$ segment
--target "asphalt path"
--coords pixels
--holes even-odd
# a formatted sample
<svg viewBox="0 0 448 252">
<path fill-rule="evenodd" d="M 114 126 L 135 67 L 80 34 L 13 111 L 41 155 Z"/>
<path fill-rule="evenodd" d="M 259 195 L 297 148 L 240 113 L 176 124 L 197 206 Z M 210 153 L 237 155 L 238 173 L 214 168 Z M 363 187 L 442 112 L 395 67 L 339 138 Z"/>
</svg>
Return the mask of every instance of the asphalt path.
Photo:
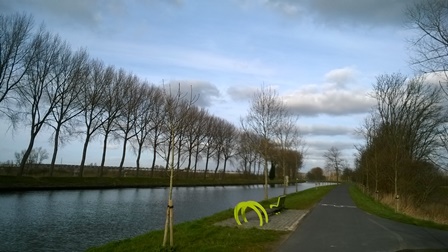
<svg viewBox="0 0 448 252">
<path fill-rule="evenodd" d="M 277 251 L 283 252 L 302 251 L 310 251 L 314 252 L 319 251 L 342 251 L 346 252 L 357 251 L 448 251 L 448 231 L 425 228 L 396 222 L 371 215 L 357 208 L 351 198 L 350 198 L 347 185 L 342 185 L 337 187 L 326 196 L 322 200 L 301 222 L 298 227 L 280 247 Z"/>
</svg>

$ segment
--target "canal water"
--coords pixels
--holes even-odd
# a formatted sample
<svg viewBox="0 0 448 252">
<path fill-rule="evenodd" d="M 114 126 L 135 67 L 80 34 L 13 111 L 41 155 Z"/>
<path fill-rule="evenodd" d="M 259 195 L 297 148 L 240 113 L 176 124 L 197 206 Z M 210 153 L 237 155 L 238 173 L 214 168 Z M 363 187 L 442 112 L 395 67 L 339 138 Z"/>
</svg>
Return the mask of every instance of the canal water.
<svg viewBox="0 0 448 252">
<path fill-rule="evenodd" d="M 168 188 L 129 188 L 125 189 L 73 190 L 38 191 L 0 193 L 0 251 L 59 251 L 83 251 L 92 246 L 98 246 L 108 242 L 132 237 L 153 230 L 162 229 L 164 225 L 168 193 Z M 240 201 L 254 200 L 259 201 L 263 199 L 264 194 L 263 185 L 249 186 L 181 187 L 173 189 L 174 215 L 175 224 L 208 216 L 220 211 L 232 208 Z M 269 188 L 269 197 L 275 197 L 283 194 L 283 187 L 279 186 L 274 188 Z M 298 184 L 298 191 L 304 190 L 316 186 L 312 183 Z M 296 186 L 288 186 L 288 194 L 296 191 Z"/>
</svg>

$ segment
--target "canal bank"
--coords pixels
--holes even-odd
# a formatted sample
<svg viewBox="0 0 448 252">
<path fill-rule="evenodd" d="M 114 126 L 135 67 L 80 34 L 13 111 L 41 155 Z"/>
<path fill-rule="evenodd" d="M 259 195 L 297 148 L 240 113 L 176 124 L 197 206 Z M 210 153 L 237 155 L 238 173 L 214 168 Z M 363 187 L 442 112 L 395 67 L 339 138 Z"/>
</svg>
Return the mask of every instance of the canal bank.
<svg viewBox="0 0 448 252">
<path fill-rule="evenodd" d="M 28 177 L 6 176 L 0 176 L 0 192 L 17 191 L 46 190 L 72 190 L 95 189 L 132 188 L 157 188 L 169 186 L 169 178 L 128 177 Z M 264 184 L 264 180 L 257 178 L 248 179 L 238 178 L 227 178 L 223 179 L 203 178 L 174 178 L 174 186 L 179 187 L 212 186 L 229 186 L 252 185 L 260 185 Z M 278 185 L 283 184 L 281 180 L 270 181 L 270 185 Z M 306 181 L 298 181 L 298 183 L 303 183 Z"/>
</svg>

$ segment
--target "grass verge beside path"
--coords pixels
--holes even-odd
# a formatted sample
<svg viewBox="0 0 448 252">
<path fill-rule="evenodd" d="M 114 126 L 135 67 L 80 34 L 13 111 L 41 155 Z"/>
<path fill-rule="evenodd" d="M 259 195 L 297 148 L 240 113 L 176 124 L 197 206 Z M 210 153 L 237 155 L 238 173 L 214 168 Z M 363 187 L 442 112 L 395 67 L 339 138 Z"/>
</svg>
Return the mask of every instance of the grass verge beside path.
<svg viewBox="0 0 448 252">
<path fill-rule="evenodd" d="M 213 224 L 233 217 L 233 209 L 229 209 L 205 218 L 198 220 L 175 225 L 174 230 L 174 241 L 175 247 L 171 250 L 162 248 L 163 234 L 163 230 L 153 231 L 137 237 L 109 243 L 103 246 L 89 249 L 88 252 L 123 251 L 133 251 L 137 252 L 150 251 L 180 251 L 184 252 L 209 251 L 221 251 L 225 252 L 236 251 L 250 251 L 248 252 L 271 251 L 277 245 L 288 232 L 282 231 L 263 230 L 255 228 L 250 229 L 216 226 Z M 323 187 L 313 188 L 293 194 L 288 194 L 285 204 L 287 209 L 309 209 L 322 199 L 329 192 L 336 186 L 321 186 Z M 272 199 L 260 203 L 266 206 L 278 199 L 273 197 Z"/>
<path fill-rule="evenodd" d="M 373 198 L 365 194 L 355 185 L 351 185 L 349 189 L 350 194 L 357 207 L 365 211 L 378 216 L 384 218 L 408 224 L 419 226 L 432 228 L 444 230 L 448 230 L 448 225 L 439 224 L 429 221 L 418 219 L 399 213 L 395 212 L 395 210 L 374 200 Z"/>
</svg>

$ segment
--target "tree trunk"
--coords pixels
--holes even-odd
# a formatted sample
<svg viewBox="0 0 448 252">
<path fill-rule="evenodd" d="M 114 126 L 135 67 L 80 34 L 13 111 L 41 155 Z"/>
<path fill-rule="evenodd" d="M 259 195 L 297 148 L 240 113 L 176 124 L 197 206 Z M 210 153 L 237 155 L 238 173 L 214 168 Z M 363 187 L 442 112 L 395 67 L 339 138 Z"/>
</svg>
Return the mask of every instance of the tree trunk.
<svg viewBox="0 0 448 252">
<path fill-rule="evenodd" d="M 106 155 L 107 149 L 107 144 L 109 132 L 106 132 L 104 137 L 103 144 L 103 150 L 101 163 L 100 168 L 100 172 L 99 176 L 102 177 L 103 177 L 104 168 Z"/>
<path fill-rule="evenodd" d="M 139 143 L 137 154 L 136 163 L 136 176 L 139 177 L 140 162 L 141 154 L 143 146 L 143 142 Z"/>
<path fill-rule="evenodd" d="M 154 171 L 156 163 L 156 159 L 157 155 L 156 145 L 154 145 L 153 152 L 153 159 L 151 168 L 151 172 L 150 177 L 152 178 L 154 175 Z"/>
<path fill-rule="evenodd" d="M 179 142 L 177 156 L 177 171 L 181 170 L 180 169 L 181 159 L 181 150 L 182 144 L 181 135 L 178 139 Z"/>
<path fill-rule="evenodd" d="M 20 164 L 19 171 L 17 175 L 18 176 L 20 177 L 23 176 L 26 163 L 32 150 L 35 140 L 36 135 L 32 133 L 31 136 L 30 141 L 28 147 L 23 156 Z"/>
<path fill-rule="evenodd" d="M 196 149 L 195 156 L 194 171 L 194 177 L 196 176 L 197 170 L 197 165 L 199 157 L 199 152 L 200 154 L 199 149 L 199 143 Z"/>
<path fill-rule="evenodd" d="M 54 141 L 54 146 L 52 158 L 50 166 L 50 177 L 53 177 L 54 169 L 57 156 L 58 151 L 59 137 L 61 125 L 62 124 L 58 123 L 57 128 L 56 126 Z"/>
<path fill-rule="evenodd" d="M 119 172 L 118 177 L 121 177 L 123 172 L 123 167 L 125 159 L 126 153 L 126 148 L 128 139 L 127 136 L 128 134 L 126 133 L 124 137 L 124 139 L 122 151 L 122 156 L 119 167 Z"/>
<path fill-rule="evenodd" d="M 85 163 L 87 151 L 88 146 L 90 138 L 90 134 L 87 134 L 86 137 L 83 148 L 81 164 L 80 163 L 80 168 L 79 172 L 78 177 L 83 177 L 83 175 Z"/>
<path fill-rule="evenodd" d="M 207 154 L 206 161 L 204 175 L 204 179 L 206 179 L 207 175 L 208 167 L 209 159 L 209 155 L 207 151 Z"/>
<path fill-rule="evenodd" d="M 214 175 L 214 180 L 216 178 L 217 172 L 218 171 L 220 162 L 219 154 L 218 152 L 217 164 L 215 168 Z"/>
<path fill-rule="evenodd" d="M 265 181 L 264 186 L 264 199 L 267 200 L 268 198 L 268 168 L 267 159 L 265 159 L 264 162 L 264 177 Z"/>
<path fill-rule="evenodd" d="M 286 167 L 284 158 L 283 157 L 282 164 L 283 175 L 284 181 L 284 186 L 283 195 L 286 195 L 287 194 L 287 190 L 288 182 L 286 178 Z"/>
<path fill-rule="evenodd" d="M 190 147 L 188 159 L 187 170 L 187 177 L 188 179 L 189 175 L 191 169 L 190 169 L 192 161 L 192 154 L 193 154 L 191 150 L 192 150 Z"/>
<path fill-rule="evenodd" d="M 224 179 L 226 171 L 226 167 L 228 159 L 229 158 L 225 158 L 224 160 L 223 171 L 222 175 L 222 179 Z"/>
</svg>

